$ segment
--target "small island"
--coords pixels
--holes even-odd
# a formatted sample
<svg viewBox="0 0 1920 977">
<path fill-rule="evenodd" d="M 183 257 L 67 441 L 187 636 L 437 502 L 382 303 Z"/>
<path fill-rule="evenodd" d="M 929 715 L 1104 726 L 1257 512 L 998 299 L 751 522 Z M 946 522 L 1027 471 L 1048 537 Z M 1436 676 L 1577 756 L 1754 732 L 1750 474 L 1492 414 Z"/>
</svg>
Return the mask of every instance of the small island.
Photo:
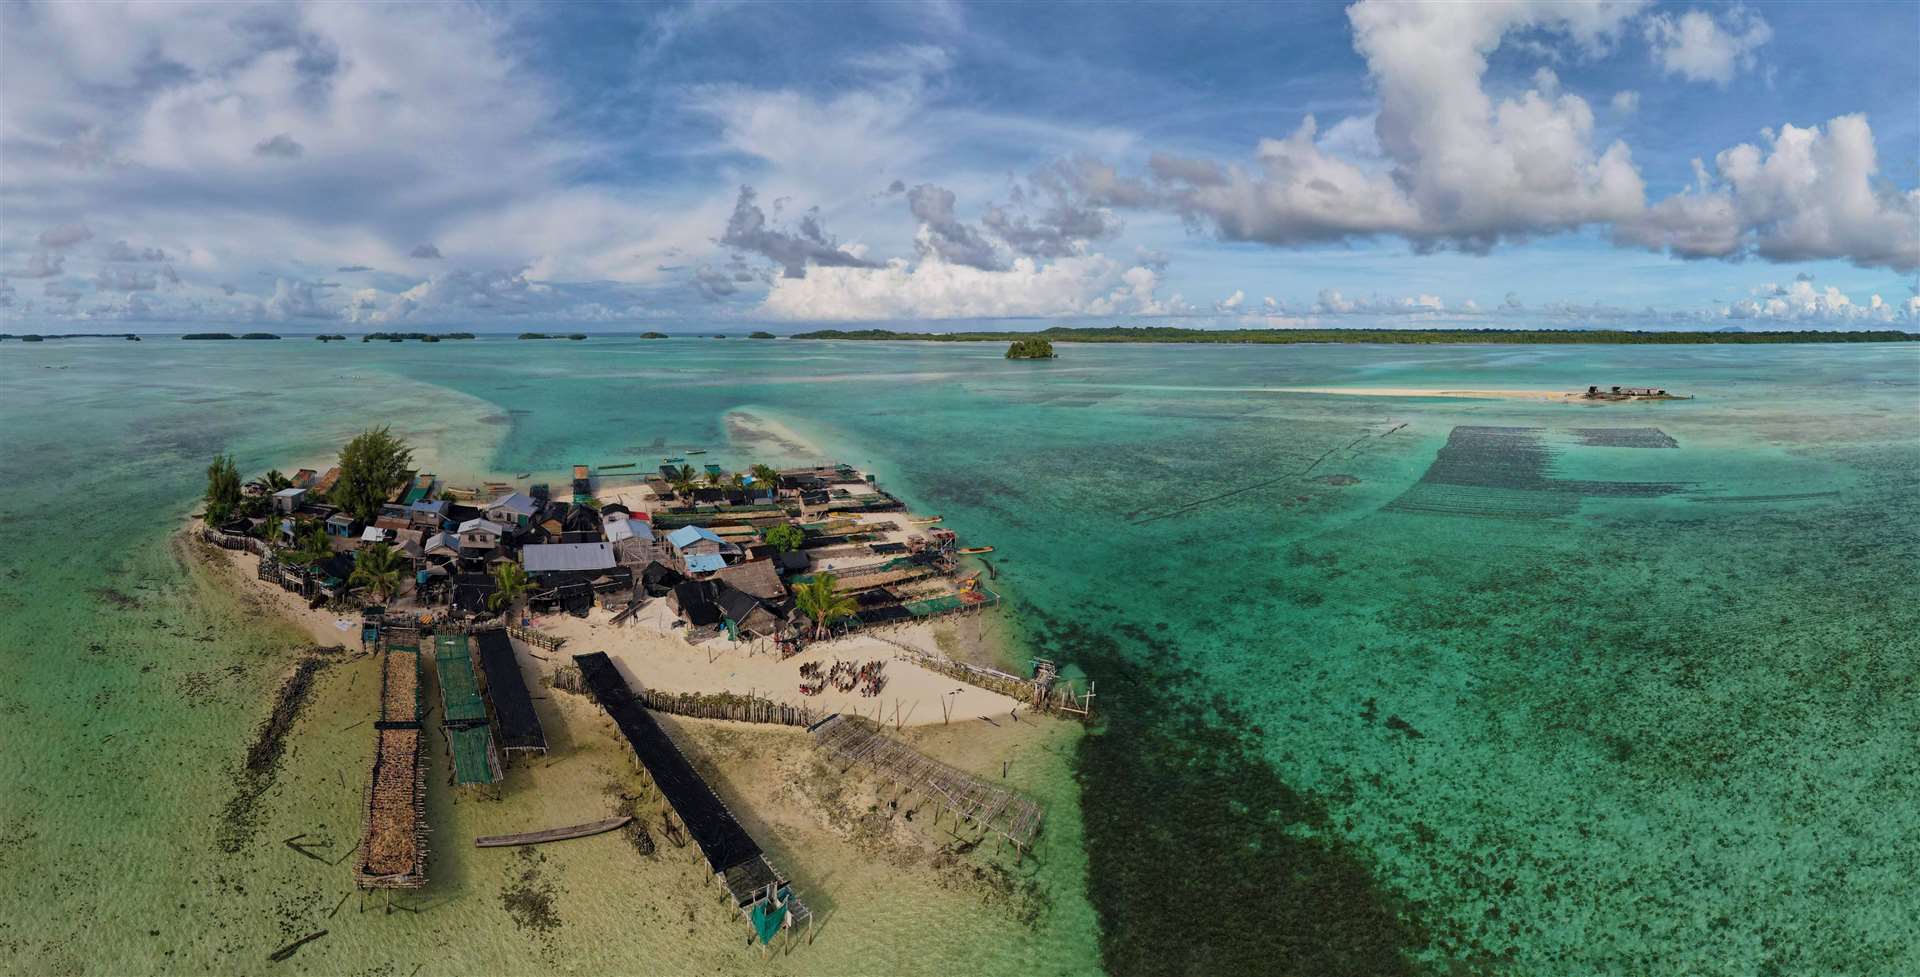
<svg viewBox="0 0 1920 977">
<path fill-rule="evenodd" d="M 229 333 L 220 332 L 218 333 L 191 333 L 180 336 L 184 340 L 277 340 L 282 338 L 275 334 L 259 332 L 251 332 L 236 336 Z"/>
<path fill-rule="evenodd" d="M 663 339 L 668 338 L 667 334 L 653 331 L 649 331 L 641 334 L 639 338 L 644 339 Z"/>
<path fill-rule="evenodd" d="M 708 769 L 689 766 L 677 741 L 704 736 L 695 720 L 726 720 L 792 770 L 824 762 L 832 797 L 871 811 L 915 789 L 911 808 L 929 814 L 893 842 L 918 855 L 963 856 L 982 840 L 975 873 L 1010 871 L 1032 856 L 1046 813 L 1041 803 L 1005 783 L 1005 762 L 958 765 L 909 729 L 937 724 L 967 738 L 1041 749 L 1065 724 L 1088 719 L 1093 699 L 1043 659 L 1027 677 L 948 656 L 938 630 L 999 605 L 986 568 L 962 564 L 991 547 L 963 547 L 938 516 L 917 517 L 866 474 L 844 463 L 790 468 L 661 465 L 656 476 L 578 465 L 560 483 L 504 481 L 463 488 L 419 471 L 411 448 L 383 426 L 355 436 L 332 463 L 245 479 L 229 455 L 210 464 L 196 552 L 232 588 L 334 645 L 357 637 L 370 680 L 333 699 L 346 709 L 325 721 L 371 727 L 365 779 L 333 781 L 344 796 L 366 789 L 351 877 L 360 890 L 419 890 L 433 873 L 462 874 L 462 857 L 427 848 L 431 820 L 446 817 L 447 799 L 546 794 L 552 807 L 577 812 L 547 823 L 489 822 L 476 847 L 535 844 L 621 829 L 644 858 L 660 837 L 705 856 L 699 873 L 723 889 L 730 915 L 764 945 L 809 931 L 809 897 L 748 834 L 780 836 L 781 863 L 802 862 L 809 885 L 830 885 L 834 834 L 808 826 L 833 819 L 838 804 L 755 789 L 736 795 L 744 825 L 713 795 Z M 341 650 L 314 653 L 288 680 L 277 701 L 300 709 L 305 674 L 354 661 Z M 609 794 L 603 766 L 582 760 L 623 753 L 638 759 L 637 783 Z M 757 783 L 749 757 L 731 758 L 715 769 L 725 784 Z M 447 780 L 426 776 L 430 736 L 451 755 Z M 943 848 L 956 829 L 978 833 L 962 850 Z M 798 805 L 806 819 L 767 818 Z M 441 703 L 431 726 L 422 702 Z M 687 718 L 660 725 L 655 713 Z"/>
<path fill-rule="evenodd" d="M 470 340 L 476 338 L 474 334 L 466 332 L 459 332 L 436 334 L 417 332 L 375 332 L 364 335 L 361 340 L 363 343 L 382 340 L 392 342 L 402 342 L 408 340 L 424 342 L 438 342 L 444 340 Z M 335 336 L 334 339 L 344 340 L 345 336 Z M 327 337 L 319 337 L 324 341 Z"/>
<path fill-rule="evenodd" d="M 1008 359 L 1048 359 L 1057 358 L 1057 354 L 1048 339 L 1034 337 L 1013 340 L 1004 356 Z"/>
<path fill-rule="evenodd" d="M 586 340 L 586 335 L 582 333 L 560 334 L 555 333 L 525 332 L 517 337 L 521 340 L 563 339 L 575 341 Z"/>
<path fill-rule="evenodd" d="M 345 341 L 347 337 L 340 334 L 322 334 L 315 337 L 317 341 L 324 343 L 338 341 Z"/>
<path fill-rule="evenodd" d="M 750 334 L 748 338 L 753 339 L 772 339 L 776 338 L 774 334 L 764 331 L 755 331 Z"/>
<path fill-rule="evenodd" d="M 107 339 L 122 338 L 127 341 L 139 342 L 142 338 L 132 333 L 121 334 L 113 333 L 25 334 L 17 334 L 0 333 L 0 340 L 17 339 L 23 342 L 41 342 L 49 340 L 80 339 Z"/>
</svg>

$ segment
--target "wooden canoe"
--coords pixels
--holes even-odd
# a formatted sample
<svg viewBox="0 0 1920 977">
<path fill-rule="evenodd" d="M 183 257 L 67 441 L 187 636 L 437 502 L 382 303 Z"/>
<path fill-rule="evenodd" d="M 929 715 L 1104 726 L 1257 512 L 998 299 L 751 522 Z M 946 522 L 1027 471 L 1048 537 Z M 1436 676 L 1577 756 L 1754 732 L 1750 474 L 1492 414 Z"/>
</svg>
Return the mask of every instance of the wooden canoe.
<svg viewBox="0 0 1920 977">
<path fill-rule="evenodd" d="M 632 820 L 632 816 L 619 816 L 584 824 L 510 835 L 476 837 L 475 844 L 479 848 L 524 846 L 591 836 L 620 828 Z"/>
</svg>

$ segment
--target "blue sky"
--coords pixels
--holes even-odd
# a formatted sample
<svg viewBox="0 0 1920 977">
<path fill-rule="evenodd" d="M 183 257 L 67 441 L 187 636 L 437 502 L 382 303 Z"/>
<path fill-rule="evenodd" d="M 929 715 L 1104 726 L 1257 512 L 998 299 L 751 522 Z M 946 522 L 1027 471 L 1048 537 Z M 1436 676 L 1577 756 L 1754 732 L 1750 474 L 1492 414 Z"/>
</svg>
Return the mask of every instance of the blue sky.
<svg viewBox="0 0 1920 977">
<path fill-rule="evenodd" d="M 1511 2 L 1433 5 L 1362 0 L 1352 4 L 1006 4 L 376 5 L 7 4 L 0 21 L 0 315 L 36 329 L 74 322 L 278 322 L 321 328 L 571 325 L 588 328 L 865 323 L 936 329 L 977 322 L 1312 326 L 1920 327 L 1920 5 Z"/>
</svg>

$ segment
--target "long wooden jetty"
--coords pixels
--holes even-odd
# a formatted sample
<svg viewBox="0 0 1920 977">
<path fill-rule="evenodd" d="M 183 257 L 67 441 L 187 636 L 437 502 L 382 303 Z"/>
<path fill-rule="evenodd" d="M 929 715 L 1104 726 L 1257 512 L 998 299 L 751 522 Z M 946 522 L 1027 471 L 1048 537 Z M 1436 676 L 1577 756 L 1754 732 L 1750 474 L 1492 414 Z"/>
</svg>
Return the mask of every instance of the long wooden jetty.
<svg viewBox="0 0 1920 977">
<path fill-rule="evenodd" d="M 506 847 L 540 844 L 591 836 L 611 831 L 624 826 L 634 819 L 630 815 L 613 817 L 583 824 L 508 835 L 475 837 L 474 845 L 481 848 Z"/>
<path fill-rule="evenodd" d="M 614 722 L 688 834 L 737 909 L 751 919 L 761 903 L 782 904 L 792 927 L 806 924 L 811 935 L 812 914 L 729 809 L 693 767 L 667 733 L 658 724 L 604 652 L 573 656 L 584 686 Z"/>
</svg>

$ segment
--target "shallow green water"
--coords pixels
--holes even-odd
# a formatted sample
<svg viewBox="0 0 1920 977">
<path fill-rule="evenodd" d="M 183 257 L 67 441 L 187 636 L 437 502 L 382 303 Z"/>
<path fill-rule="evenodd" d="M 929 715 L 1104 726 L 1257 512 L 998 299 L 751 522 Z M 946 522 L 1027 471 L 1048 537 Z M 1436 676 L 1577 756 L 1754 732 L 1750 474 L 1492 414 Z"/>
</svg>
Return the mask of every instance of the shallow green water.
<svg viewBox="0 0 1920 977">
<path fill-rule="evenodd" d="M 454 477 L 641 461 L 703 445 L 723 465 L 833 457 L 859 464 L 970 540 L 989 544 L 1023 644 L 1097 680 L 1104 725 L 1075 757 L 1086 857 L 1049 877 L 1056 934 L 1097 917 L 1100 939 L 970 948 L 942 942 L 945 971 L 1416 973 L 1920 973 L 1920 927 L 1903 905 L 1914 856 L 1920 588 L 1920 351 L 1909 347 L 1659 348 L 1066 347 L 1059 361 L 1010 363 L 983 347 L 597 338 L 584 343 L 272 344 L 103 343 L 0 346 L 0 527 L 0 702 L 7 760 L 0 789 L 0 966 L 20 972 L 257 969 L 193 921 L 250 899 L 208 845 L 235 758 L 291 639 L 191 597 L 164 545 L 214 452 L 230 448 L 246 471 L 320 461 L 354 428 L 392 422 Z M 1655 384 L 1699 395 L 1689 403 L 1594 405 L 1285 394 L 1281 386 L 1577 388 L 1589 383 Z M 594 954 L 489 957 L 478 970 L 592 969 Z M 1604 446 L 1622 436 L 1577 431 L 1658 428 L 1678 447 Z M 868 931 L 842 940 L 914 941 L 913 931 Z"/>
</svg>

